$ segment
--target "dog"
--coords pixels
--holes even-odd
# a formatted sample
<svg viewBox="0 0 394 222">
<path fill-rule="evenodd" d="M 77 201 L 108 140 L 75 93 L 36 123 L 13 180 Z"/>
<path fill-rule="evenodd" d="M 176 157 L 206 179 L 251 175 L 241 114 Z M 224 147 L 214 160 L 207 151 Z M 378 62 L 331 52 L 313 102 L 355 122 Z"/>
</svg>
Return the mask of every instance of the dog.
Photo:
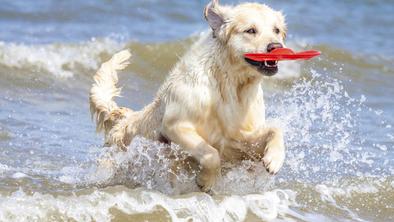
<svg viewBox="0 0 394 222">
<path fill-rule="evenodd" d="M 118 81 L 117 72 L 128 66 L 131 55 L 127 50 L 117 53 L 108 61 L 102 64 L 94 78 L 94 83 L 90 92 L 90 107 L 96 121 L 98 131 L 104 131 L 106 146 L 116 146 L 125 151 L 134 137 L 138 135 L 152 140 L 177 144 L 198 163 L 199 169 L 196 182 L 203 192 L 208 192 L 214 185 L 221 171 L 221 161 L 240 161 L 249 159 L 262 162 L 269 173 L 276 174 L 282 166 L 285 156 L 285 148 L 282 129 L 266 124 L 263 93 L 261 84 L 264 78 L 276 74 L 278 70 L 277 61 L 267 62 L 256 62 L 245 59 L 244 54 L 254 52 L 268 52 L 276 48 L 283 47 L 287 31 L 284 17 L 281 12 L 274 10 L 266 5 L 255 3 L 244 3 L 234 6 L 222 6 L 218 0 L 212 0 L 206 7 L 204 11 L 205 18 L 210 27 L 210 31 L 200 37 L 174 67 L 158 91 L 154 101 L 139 111 L 117 106 L 113 98 L 120 95 L 120 89 L 116 87 Z"/>
</svg>

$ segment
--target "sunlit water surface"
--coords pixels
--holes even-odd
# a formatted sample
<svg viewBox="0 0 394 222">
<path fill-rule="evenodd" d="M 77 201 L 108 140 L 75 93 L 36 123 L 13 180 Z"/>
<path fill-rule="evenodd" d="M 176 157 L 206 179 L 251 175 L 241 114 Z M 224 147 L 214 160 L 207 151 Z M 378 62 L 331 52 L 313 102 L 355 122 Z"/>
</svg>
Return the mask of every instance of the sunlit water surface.
<svg viewBox="0 0 394 222">
<path fill-rule="evenodd" d="M 146 0 L 124 1 L 19 1 L 8 1 L 0 6 L 0 221 L 56 221 L 60 220 L 93 221 L 227 221 L 394 221 L 394 105 L 392 97 L 394 93 L 394 58 L 392 37 L 394 33 L 394 4 L 390 1 L 341 1 L 267 1 L 266 3 L 286 13 L 289 30 L 288 46 L 297 50 L 312 49 L 322 50 L 323 55 L 309 62 L 281 62 L 278 76 L 264 81 L 267 118 L 284 129 L 287 155 L 283 169 L 274 177 L 267 175 L 261 164 L 246 161 L 239 165 L 226 165 L 222 176 L 210 195 L 199 192 L 194 182 L 195 175 L 183 172 L 178 175 L 178 183 L 174 189 L 170 183 L 170 161 L 160 154 L 170 149 L 178 150 L 177 146 L 170 147 L 142 138 L 135 139 L 126 153 L 118 153 L 109 148 L 102 148 L 102 136 L 95 133 L 88 106 L 88 94 L 93 75 L 99 64 L 121 49 L 128 48 L 134 54 L 131 66 L 119 76 L 124 96 L 118 99 L 120 104 L 139 110 L 150 101 L 169 70 L 190 45 L 207 26 L 201 16 L 205 1 Z M 102 161 L 112 162 L 111 167 L 102 167 Z"/>
</svg>

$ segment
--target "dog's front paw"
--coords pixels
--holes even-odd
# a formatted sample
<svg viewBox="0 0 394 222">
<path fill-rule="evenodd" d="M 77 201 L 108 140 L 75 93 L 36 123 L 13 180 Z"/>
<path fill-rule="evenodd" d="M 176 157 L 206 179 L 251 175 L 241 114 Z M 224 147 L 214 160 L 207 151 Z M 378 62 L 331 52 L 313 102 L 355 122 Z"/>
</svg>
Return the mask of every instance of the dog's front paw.
<svg viewBox="0 0 394 222">
<path fill-rule="evenodd" d="M 196 182 L 198 187 L 199 187 L 202 192 L 209 193 L 214 185 L 216 181 L 215 179 L 207 180 L 201 180 L 201 177 L 197 177 L 197 178 Z"/>
<path fill-rule="evenodd" d="M 206 154 L 200 161 L 200 171 L 197 176 L 196 180 L 197 184 L 201 190 L 201 191 L 205 192 L 209 192 L 214 185 L 215 185 L 217 178 L 220 174 L 220 158 L 217 151 L 215 149 L 214 152 Z"/>
<path fill-rule="evenodd" d="M 279 171 L 283 164 L 285 157 L 285 149 L 283 144 L 268 144 L 263 159 L 263 163 L 267 170 L 270 174 L 275 174 Z"/>
<path fill-rule="evenodd" d="M 198 186 L 202 192 L 210 192 L 213 187 L 215 184 L 218 176 L 217 169 L 212 171 L 210 170 L 203 170 L 197 175 L 196 182 Z"/>
</svg>

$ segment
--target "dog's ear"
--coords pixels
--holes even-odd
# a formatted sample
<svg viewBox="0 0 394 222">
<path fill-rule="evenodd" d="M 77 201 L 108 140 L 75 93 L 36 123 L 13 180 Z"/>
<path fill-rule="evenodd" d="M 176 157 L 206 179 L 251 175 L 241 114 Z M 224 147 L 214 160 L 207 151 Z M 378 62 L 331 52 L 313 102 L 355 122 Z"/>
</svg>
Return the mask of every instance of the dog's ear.
<svg viewBox="0 0 394 222">
<path fill-rule="evenodd" d="M 204 14 L 205 18 L 212 29 L 215 36 L 218 31 L 220 28 L 224 23 L 224 18 L 223 13 L 220 9 L 219 0 L 212 0 L 206 7 L 204 11 Z"/>
</svg>

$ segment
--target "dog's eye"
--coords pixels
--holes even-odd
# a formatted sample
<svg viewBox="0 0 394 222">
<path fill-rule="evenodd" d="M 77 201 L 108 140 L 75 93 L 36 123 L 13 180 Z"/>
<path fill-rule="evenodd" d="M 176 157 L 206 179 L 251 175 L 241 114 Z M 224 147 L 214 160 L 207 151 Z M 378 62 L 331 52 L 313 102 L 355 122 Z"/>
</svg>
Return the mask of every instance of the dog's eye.
<svg viewBox="0 0 394 222">
<path fill-rule="evenodd" d="M 280 33 L 280 29 L 276 27 L 275 26 L 274 31 L 277 35 L 278 34 Z"/>
<path fill-rule="evenodd" d="M 256 34 L 257 32 L 255 28 L 251 28 L 247 30 L 246 29 L 245 33 L 252 34 Z"/>
</svg>

